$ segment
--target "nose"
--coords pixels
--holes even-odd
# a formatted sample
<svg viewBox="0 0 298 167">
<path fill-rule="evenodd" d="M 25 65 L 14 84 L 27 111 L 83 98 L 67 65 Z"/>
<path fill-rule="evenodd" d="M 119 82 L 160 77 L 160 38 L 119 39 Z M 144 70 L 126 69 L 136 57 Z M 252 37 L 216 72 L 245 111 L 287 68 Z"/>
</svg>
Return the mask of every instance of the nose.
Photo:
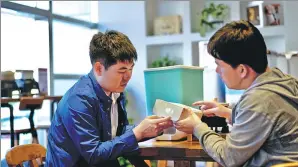
<svg viewBox="0 0 298 167">
<path fill-rule="evenodd" d="M 123 79 L 126 81 L 130 80 L 132 73 L 131 71 L 127 71 L 123 76 Z"/>
<path fill-rule="evenodd" d="M 216 69 L 216 73 L 220 74 L 219 73 L 219 67 L 217 65 Z"/>
</svg>

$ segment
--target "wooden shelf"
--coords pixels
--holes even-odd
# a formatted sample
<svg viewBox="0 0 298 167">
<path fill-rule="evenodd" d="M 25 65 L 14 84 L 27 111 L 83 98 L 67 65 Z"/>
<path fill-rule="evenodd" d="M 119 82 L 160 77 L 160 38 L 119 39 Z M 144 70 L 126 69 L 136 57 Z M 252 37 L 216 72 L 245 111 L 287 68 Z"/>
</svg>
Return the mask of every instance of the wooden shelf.
<svg viewBox="0 0 298 167">
<path fill-rule="evenodd" d="M 174 35 L 168 35 L 152 36 L 148 36 L 146 40 L 146 44 L 149 45 L 159 45 L 170 44 L 174 44 L 183 43 L 184 36 L 181 34 L 176 34 Z"/>
<path fill-rule="evenodd" d="M 285 29 L 283 25 L 278 25 L 280 26 L 268 26 L 259 28 L 259 29 L 261 33 L 264 37 L 264 38 L 269 37 L 273 37 L 284 36 L 285 34 Z M 201 33 L 192 33 L 189 37 L 189 38 L 192 42 L 207 41 L 211 38 L 210 37 L 217 31 L 213 31 L 211 32 L 207 32 L 204 38 L 199 34 Z"/>
<path fill-rule="evenodd" d="M 216 32 L 214 31 L 212 32 L 207 32 L 205 36 L 203 37 L 199 34 L 201 33 L 192 33 L 189 38 L 191 38 L 189 39 L 193 42 L 205 41 L 209 41 L 210 37 Z"/>
</svg>

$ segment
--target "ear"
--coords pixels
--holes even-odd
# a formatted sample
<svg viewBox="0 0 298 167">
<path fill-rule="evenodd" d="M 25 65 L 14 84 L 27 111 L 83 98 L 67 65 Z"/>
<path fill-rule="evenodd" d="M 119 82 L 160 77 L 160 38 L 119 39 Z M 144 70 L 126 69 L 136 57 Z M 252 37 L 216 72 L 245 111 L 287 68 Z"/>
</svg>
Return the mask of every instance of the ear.
<svg viewBox="0 0 298 167">
<path fill-rule="evenodd" d="M 103 74 L 104 69 L 105 69 L 104 65 L 103 65 L 99 62 L 95 62 L 93 66 L 93 67 L 95 71 L 98 76 L 102 76 Z"/>
<path fill-rule="evenodd" d="M 248 75 L 249 71 L 248 67 L 242 64 L 241 63 L 238 67 L 238 70 L 240 74 L 240 76 L 242 79 L 246 77 Z"/>
</svg>

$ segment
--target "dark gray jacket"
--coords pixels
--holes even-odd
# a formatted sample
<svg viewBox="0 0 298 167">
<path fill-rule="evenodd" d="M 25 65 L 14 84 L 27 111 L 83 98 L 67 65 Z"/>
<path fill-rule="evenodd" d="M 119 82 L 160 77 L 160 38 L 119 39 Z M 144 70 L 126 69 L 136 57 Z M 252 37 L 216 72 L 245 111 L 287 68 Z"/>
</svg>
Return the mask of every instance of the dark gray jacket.
<svg viewBox="0 0 298 167">
<path fill-rule="evenodd" d="M 217 161 L 224 166 L 232 167 L 235 166 L 247 166 L 252 167 L 269 166 L 276 164 L 285 162 L 298 161 L 298 80 L 288 75 L 284 74 L 277 68 L 273 68 L 271 71 L 264 73 L 257 77 L 253 83 L 244 93 L 234 108 L 233 107 L 232 118 L 233 125 L 230 134 L 224 139 L 219 136 L 208 128 L 205 123 L 201 123 L 195 128 L 194 133 L 199 139 L 205 151 Z"/>
</svg>

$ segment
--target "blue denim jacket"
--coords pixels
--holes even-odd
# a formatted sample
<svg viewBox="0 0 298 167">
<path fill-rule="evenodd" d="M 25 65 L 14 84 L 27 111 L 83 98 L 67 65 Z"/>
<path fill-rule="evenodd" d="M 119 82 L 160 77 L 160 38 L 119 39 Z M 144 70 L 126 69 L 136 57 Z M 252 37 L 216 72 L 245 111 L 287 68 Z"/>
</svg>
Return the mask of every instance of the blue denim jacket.
<svg viewBox="0 0 298 167">
<path fill-rule="evenodd" d="M 138 143 L 132 130 L 132 127 L 128 125 L 127 116 L 124 105 L 125 101 L 122 93 L 118 99 L 117 98 L 119 119 L 117 132 L 117 136 L 112 139 L 111 132 L 111 122 L 110 113 L 112 100 L 104 92 L 96 80 L 92 70 L 89 74 L 81 77 L 77 83 L 68 90 L 59 103 L 56 112 L 54 116 L 49 130 L 48 141 L 46 160 L 46 166 L 54 167 L 101 166 L 119 166 L 117 159 L 120 156 L 131 156 L 138 152 Z"/>
</svg>

